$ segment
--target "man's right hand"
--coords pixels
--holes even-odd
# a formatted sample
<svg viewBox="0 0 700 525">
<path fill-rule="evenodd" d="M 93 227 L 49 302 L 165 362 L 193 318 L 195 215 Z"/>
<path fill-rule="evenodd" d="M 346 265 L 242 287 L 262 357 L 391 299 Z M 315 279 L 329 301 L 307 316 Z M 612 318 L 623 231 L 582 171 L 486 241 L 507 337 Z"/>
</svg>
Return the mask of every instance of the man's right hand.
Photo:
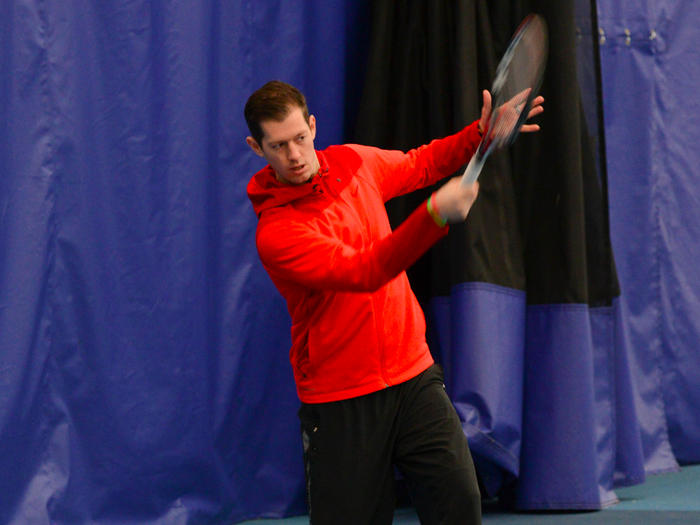
<svg viewBox="0 0 700 525">
<path fill-rule="evenodd" d="M 465 220 L 473 203 L 478 195 L 479 187 L 478 181 L 468 186 L 460 186 L 461 177 L 458 176 L 451 179 L 436 192 L 433 198 L 434 207 L 441 217 L 449 223 L 456 223 Z"/>
</svg>

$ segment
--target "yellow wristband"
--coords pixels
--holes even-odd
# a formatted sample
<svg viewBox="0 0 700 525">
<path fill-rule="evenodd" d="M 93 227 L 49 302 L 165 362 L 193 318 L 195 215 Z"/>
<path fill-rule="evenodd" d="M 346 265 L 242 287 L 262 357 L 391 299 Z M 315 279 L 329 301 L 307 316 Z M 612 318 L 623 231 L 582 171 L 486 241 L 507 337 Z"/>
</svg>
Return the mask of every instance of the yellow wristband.
<svg viewBox="0 0 700 525">
<path fill-rule="evenodd" d="M 447 222 L 445 219 L 443 219 L 435 209 L 432 202 L 434 194 L 429 197 L 427 201 L 427 208 L 428 212 L 436 224 L 441 228 L 445 227 Z"/>
</svg>

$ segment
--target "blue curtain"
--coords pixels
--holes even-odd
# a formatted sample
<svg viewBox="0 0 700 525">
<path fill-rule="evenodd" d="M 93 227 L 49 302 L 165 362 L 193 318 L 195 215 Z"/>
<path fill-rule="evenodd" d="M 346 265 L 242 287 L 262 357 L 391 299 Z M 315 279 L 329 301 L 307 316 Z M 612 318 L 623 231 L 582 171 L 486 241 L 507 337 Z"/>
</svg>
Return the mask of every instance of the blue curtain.
<svg viewBox="0 0 700 525">
<path fill-rule="evenodd" d="M 272 77 L 291 82 L 306 92 L 319 124 L 317 147 L 340 142 L 353 120 L 362 81 L 362 51 L 366 45 L 368 2 L 133 0 L 2 0 L 0 10 L 0 523 L 189 523 L 204 520 L 236 522 L 257 517 L 279 517 L 306 512 L 295 390 L 288 359 L 290 321 L 284 304 L 261 267 L 254 248 L 255 217 L 245 194 L 246 183 L 262 162 L 246 147 L 242 109 L 248 94 Z M 540 342 L 532 336 L 544 322 L 577 328 L 575 334 L 589 350 L 579 368 L 555 383 L 597 403 L 584 409 L 582 422 L 597 429 L 586 437 L 580 462 L 595 465 L 580 493 L 602 502 L 607 495 L 589 495 L 591 486 L 604 492 L 614 486 L 615 472 L 628 472 L 634 462 L 607 445 L 618 436 L 637 431 L 636 418 L 615 402 L 635 397 L 647 472 L 676 469 L 676 461 L 700 462 L 700 392 L 698 234 L 698 98 L 700 64 L 694 45 L 700 11 L 694 2 L 599 1 L 606 41 L 602 47 L 612 232 L 623 295 L 612 307 L 591 312 L 574 308 L 542 313 L 511 292 L 500 305 L 519 329 L 484 336 L 497 350 L 512 343 L 523 358 L 514 362 L 515 391 L 548 379 L 547 368 L 533 365 L 540 357 L 566 359 L 546 351 L 572 335 L 552 330 L 553 340 Z M 537 481 L 551 445 L 512 438 L 507 425 L 527 430 L 550 423 L 528 410 L 495 431 L 504 448 L 482 471 L 494 464 Z M 488 317 L 490 301 L 502 290 L 473 287 L 459 301 L 475 301 Z M 633 369 L 634 390 L 608 394 L 615 372 Z M 491 361 L 474 363 L 474 384 L 500 364 L 496 354 Z M 474 404 L 455 402 L 465 421 L 480 415 Z M 540 498 L 535 482 L 523 485 L 522 502 Z M 455 305 L 437 303 L 458 320 Z"/>
<path fill-rule="evenodd" d="M 217 516 L 227 521 L 302 513 L 305 508 L 296 396 L 288 362 L 290 321 L 284 304 L 261 267 L 254 246 L 255 217 L 245 192 L 247 181 L 263 164 L 247 147 L 243 107 L 249 94 L 272 77 L 294 83 L 307 93 L 319 123 L 318 146 L 342 141 L 346 100 L 346 64 L 354 60 L 347 31 L 362 14 L 362 4 L 314 0 L 210 2 L 185 0 L 7 1 L 0 3 L 0 452 L 0 523 L 91 522 L 183 523 Z"/>
<path fill-rule="evenodd" d="M 647 472 L 660 472 L 677 469 L 676 459 L 682 463 L 700 463 L 700 275 L 698 261 L 700 257 L 700 178 L 700 135 L 698 86 L 700 82 L 700 54 L 696 45 L 699 37 L 700 3 L 677 0 L 628 0 L 622 1 L 600 0 L 601 53 L 605 100 L 605 126 L 607 138 L 611 232 L 620 279 L 626 326 L 633 351 L 632 363 L 638 394 L 637 405 Z"/>
</svg>

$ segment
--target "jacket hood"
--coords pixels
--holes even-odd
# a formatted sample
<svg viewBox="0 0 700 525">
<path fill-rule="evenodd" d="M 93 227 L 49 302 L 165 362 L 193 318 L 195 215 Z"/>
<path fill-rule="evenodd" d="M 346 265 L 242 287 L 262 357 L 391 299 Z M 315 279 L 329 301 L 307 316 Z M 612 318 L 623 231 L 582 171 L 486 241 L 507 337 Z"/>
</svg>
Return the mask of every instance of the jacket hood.
<svg viewBox="0 0 700 525">
<path fill-rule="evenodd" d="M 310 179 L 308 183 L 297 185 L 283 183 L 277 180 L 274 170 L 268 165 L 253 176 L 247 187 L 247 193 L 258 219 L 264 211 L 273 208 L 283 206 L 312 192 L 315 186 L 312 182 L 317 175 Z M 359 168 L 362 163 L 361 157 L 350 148 L 343 146 L 333 146 L 323 151 L 316 151 L 320 166 L 319 173 L 328 171 L 328 157 L 335 161 L 340 161 L 346 176 L 342 177 L 344 186 Z M 336 188 L 337 191 L 343 188 Z"/>
</svg>

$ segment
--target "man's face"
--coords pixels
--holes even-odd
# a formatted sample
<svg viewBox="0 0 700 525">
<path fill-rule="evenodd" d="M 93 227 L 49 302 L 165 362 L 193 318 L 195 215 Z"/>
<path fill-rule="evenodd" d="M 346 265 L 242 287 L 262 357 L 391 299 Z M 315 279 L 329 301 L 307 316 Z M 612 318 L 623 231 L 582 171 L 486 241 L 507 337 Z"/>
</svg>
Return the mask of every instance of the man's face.
<svg viewBox="0 0 700 525">
<path fill-rule="evenodd" d="M 265 158 L 274 170 L 279 181 L 297 185 L 307 182 L 317 173 L 320 167 L 314 148 L 313 142 L 316 132 L 315 119 L 311 115 L 308 125 L 300 108 L 295 107 L 282 122 L 265 121 L 260 124 L 264 134 L 261 146 L 251 137 L 247 137 L 247 142 L 256 153 Z"/>
</svg>

